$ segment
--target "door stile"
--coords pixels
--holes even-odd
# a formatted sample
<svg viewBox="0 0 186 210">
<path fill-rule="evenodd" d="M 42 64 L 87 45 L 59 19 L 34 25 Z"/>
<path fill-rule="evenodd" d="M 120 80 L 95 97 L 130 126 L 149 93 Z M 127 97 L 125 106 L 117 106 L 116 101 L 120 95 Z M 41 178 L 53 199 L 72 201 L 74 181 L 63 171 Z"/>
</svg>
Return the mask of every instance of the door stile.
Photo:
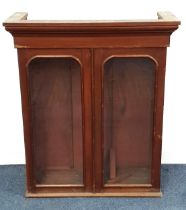
<svg viewBox="0 0 186 210">
<path fill-rule="evenodd" d="M 83 119 L 83 127 L 84 133 L 83 131 L 84 137 L 84 156 L 83 154 L 84 160 L 84 171 L 85 177 L 84 175 L 85 185 L 85 191 L 90 192 L 92 192 L 93 188 L 93 142 L 92 121 L 92 59 L 91 50 L 89 49 L 83 49 L 82 52 L 82 60 L 83 64 L 82 68 L 83 76 L 83 100 L 82 105 L 84 118 Z"/>
<path fill-rule="evenodd" d="M 95 186 L 95 192 L 100 192 L 103 188 L 103 156 L 102 151 L 103 153 L 102 134 L 103 127 L 102 118 L 102 110 L 103 106 L 102 93 L 103 86 L 102 81 L 102 69 L 101 65 L 102 59 L 102 50 L 100 50 L 94 49 L 93 53 L 94 61 L 93 76 L 94 74 L 94 112 L 93 110 L 94 116 L 94 166 Z"/>
</svg>

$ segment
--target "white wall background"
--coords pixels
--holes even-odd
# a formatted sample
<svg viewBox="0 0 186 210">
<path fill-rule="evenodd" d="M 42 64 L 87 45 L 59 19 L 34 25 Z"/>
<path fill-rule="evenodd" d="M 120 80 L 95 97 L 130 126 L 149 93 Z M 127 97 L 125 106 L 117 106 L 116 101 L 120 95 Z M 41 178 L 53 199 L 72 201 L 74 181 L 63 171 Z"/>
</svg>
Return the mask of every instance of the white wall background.
<svg viewBox="0 0 186 210">
<path fill-rule="evenodd" d="M 186 16 L 184 0 L 134 0 L 84 0 L 55 0 L 49 1 L 45 0 L 41 1 L 35 0 L 1 0 L 0 5 L 0 21 L 1 23 L 14 12 L 29 12 L 29 19 L 123 19 L 156 18 L 156 11 L 172 11 L 182 22 L 182 26 L 171 36 L 171 46 L 168 50 L 165 95 L 164 117 L 163 140 L 162 163 L 186 163 L 186 75 L 186 69 L 185 65 L 186 53 Z M 10 34 L 6 32 L 2 26 L 0 26 L 0 164 L 19 164 L 25 162 L 21 106 L 18 71 L 17 56 L 16 51 L 13 47 L 13 40 Z"/>
</svg>

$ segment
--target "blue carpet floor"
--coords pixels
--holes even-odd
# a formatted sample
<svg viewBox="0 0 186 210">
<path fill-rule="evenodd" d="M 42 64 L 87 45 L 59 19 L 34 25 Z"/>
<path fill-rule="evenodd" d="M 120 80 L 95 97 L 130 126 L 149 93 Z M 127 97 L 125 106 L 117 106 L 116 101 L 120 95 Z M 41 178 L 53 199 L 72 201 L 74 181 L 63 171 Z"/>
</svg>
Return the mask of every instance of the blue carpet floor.
<svg viewBox="0 0 186 210">
<path fill-rule="evenodd" d="M 0 166 L 0 210 L 98 210 L 102 209 L 107 210 L 153 210 L 186 210 L 186 165 L 162 165 L 162 184 L 163 198 L 54 198 L 50 199 L 48 198 L 40 199 L 42 198 L 29 199 L 24 198 L 25 188 L 25 169 L 23 165 L 11 165 L 9 166 Z"/>
</svg>

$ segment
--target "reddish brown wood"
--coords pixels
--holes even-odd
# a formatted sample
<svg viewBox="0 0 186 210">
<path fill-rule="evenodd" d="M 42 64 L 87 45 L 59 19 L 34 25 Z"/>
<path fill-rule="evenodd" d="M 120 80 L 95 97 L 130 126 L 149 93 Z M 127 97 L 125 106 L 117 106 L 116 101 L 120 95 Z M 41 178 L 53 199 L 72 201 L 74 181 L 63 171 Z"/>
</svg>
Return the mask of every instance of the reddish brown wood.
<svg viewBox="0 0 186 210">
<path fill-rule="evenodd" d="M 166 49 L 169 45 L 170 36 L 173 31 L 177 29 L 180 22 L 169 12 L 158 12 L 159 20 L 123 21 L 27 21 L 27 13 L 16 13 L 4 22 L 5 29 L 13 35 L 15 46 L 18 50 L 18 55 L 23 118 L 26 161 L 27 191 L 27 197 L 90 196 L 160 196 L 160 177 L 163 109 L 166 54 Z"/>
</svg>

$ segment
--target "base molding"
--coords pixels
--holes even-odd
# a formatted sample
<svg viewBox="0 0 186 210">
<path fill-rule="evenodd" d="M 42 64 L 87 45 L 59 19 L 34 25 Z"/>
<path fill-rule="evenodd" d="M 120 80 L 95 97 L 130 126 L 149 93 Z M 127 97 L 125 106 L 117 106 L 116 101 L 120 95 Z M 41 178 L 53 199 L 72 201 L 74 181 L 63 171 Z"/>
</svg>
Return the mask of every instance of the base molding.
<svg viewBox="0 0 186 210">
<path fill-rule="evenodd" d="M 52 193 L 46 192 L 48 193 L 43 192 L 39 192 L 35 193 L 26 192 L 26 197 L 29 198 L 38 198 L 61 197 L 162 197 L 162 192 L 160 191 L 158 192 L 130 192 L 114 193 L 110 193 L 106 192 L 102 193 L 93 193 L 87 192 L 69 193 Z"/>
</svg>

